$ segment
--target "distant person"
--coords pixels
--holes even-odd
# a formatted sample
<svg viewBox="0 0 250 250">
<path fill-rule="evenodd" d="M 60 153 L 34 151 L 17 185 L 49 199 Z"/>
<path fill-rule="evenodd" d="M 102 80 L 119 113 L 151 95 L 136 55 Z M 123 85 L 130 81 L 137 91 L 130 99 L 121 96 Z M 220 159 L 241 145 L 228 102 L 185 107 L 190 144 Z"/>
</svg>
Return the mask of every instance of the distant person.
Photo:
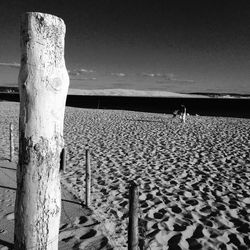
<svg viewBox="0 0 250 250">
<path fill-rule="evenodd" d="M 173 113 L 173 118 L 174 118 L 180 114 L 180 110 L 174 110 Z"/>
</svg>

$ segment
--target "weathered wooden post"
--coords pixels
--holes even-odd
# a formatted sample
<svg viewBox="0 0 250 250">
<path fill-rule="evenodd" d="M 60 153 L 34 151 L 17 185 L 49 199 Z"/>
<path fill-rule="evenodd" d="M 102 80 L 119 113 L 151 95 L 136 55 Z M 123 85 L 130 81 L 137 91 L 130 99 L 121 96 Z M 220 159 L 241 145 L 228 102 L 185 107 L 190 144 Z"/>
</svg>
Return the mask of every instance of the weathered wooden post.
<svg viewBox="0 0 250 250">
<path fill-rule="evenodd" d="M 183 105 L 181 106 L 183 110 L 182 111 L 182 122 L 185 123 L 186 119 L 186 107 Z"/>
<path fill-rule="evenodd" d="M 130 184 L 129 191 L 129 216 L 128 235 L 128 250 L 137 250 L 138 248 L 139 241 L 138 228 L 138 211 L 139 207 L 138 194 L 138 187 L 135 182 L 132 181 Z"/>
<path fill-rule="evenodd" d="M 61 152 L 61 157 L 60 168 L 60 172 L 61 170 L 64 174 L 66 171 L 66 163 L 67 153 L 67 149 L 68 148 L 64 147 Z"/>
<path fill-rule="evenodd" d="M 90 156 L 88 148 L 86 151 L 86 168 L 85 183 L 86 187 L 85 188 L 85 194 L 86 206 L 89 207 L 90 207 L 91 203 L 91 173 L 90 160 Z"/>
<path fill-rule="evenodd" d="M 29 249 L 58 249 L 58 242 L 61 208 L 61 197 L 60 176 L 59 172 L 60 166 L 60 157 L 61 151 L 64 145 L 63 134 L 63 128 L 65 105 L 69 83 L 69 79 L 65 64 L 64 55 L 64 49 L 65 25 L 62 19 L 52 15 L 34 12 L 23 14 L 21 21 L 21 65 L 18 78 L 20 98 L 19 133 L 19 161 L 17 171 L 17 187 L 15 209 L 15 241 L 14 245 L 15 249 L 20 249 L 24 250 Z"/>
<path fill-rule="evenodd" d="M 14 157 L 14 137 L 13 133 L 14 127 L 12 123 L 10 123 L 9 127 L 9 131 L 10 147 L 10 162 L 12 162 Z"/>
</svg>

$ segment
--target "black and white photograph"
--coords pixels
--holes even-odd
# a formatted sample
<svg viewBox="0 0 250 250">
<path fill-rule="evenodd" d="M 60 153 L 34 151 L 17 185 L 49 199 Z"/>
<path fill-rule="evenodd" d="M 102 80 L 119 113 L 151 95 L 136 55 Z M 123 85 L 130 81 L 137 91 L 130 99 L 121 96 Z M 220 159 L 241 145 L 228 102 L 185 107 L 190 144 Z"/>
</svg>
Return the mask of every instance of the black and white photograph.
<svg viewBox="0 0 250 250">
<path fill-rule="evenodd" d="M 0 0 L 0 250 L 219 250 L 250 250 L 250 1 L 204 0 L 71 0 Z"/>
</svg>

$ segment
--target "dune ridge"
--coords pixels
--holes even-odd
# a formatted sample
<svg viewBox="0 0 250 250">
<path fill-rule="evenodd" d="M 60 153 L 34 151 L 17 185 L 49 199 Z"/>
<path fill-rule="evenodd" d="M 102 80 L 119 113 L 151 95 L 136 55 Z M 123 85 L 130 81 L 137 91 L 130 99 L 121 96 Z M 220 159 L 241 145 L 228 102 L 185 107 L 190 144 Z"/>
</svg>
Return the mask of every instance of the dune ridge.
<svg viewBox="0 0 250 250">
<path fill-rule="evenodd" d="M 78 89 L 70 88 L 68 94 L 69 95 L 89 95 L 93 96 L 97 95 L 108 96 L 121 96 L 142 97 L 174 97 L 193 98 L 197 97 L 202 98 L 208 98 L 208 96 L 201 95 L 197 94 L 187 94 L 171 92 L 168 91 L 148 90 L 125 89 L 93 89 L 89 90 L 85 89 Z"/>
</svg>

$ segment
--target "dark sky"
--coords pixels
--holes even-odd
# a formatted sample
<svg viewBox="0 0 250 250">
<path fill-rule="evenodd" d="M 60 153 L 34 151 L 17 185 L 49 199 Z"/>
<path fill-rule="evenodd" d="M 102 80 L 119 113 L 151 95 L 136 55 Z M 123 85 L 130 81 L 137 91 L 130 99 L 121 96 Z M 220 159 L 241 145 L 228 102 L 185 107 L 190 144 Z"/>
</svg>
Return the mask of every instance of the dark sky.
<svg viewBox="0 0 250 250">
<path fill-rule="evenodd" d="M 0 84 L 15 84 L 18 72 L 17 64 L 20 60 L 19 35 L 20 15 L 27 11 L 37 11 L 57 15 L 65 21 L 67 28 L 65 54 L 67 68 L 71 71 L 71 87 L 90 88 L 125 88 L 187 92 L 201 91 L 206 92 L 225 92 L 250 93 L 250 5 L 245 1 L 194 1 L 190 0 L 180 1 L 157 0 L 151 1 L 107 0 L 71 1 L 0 1 L 0 75 Z"/>
</svg>

